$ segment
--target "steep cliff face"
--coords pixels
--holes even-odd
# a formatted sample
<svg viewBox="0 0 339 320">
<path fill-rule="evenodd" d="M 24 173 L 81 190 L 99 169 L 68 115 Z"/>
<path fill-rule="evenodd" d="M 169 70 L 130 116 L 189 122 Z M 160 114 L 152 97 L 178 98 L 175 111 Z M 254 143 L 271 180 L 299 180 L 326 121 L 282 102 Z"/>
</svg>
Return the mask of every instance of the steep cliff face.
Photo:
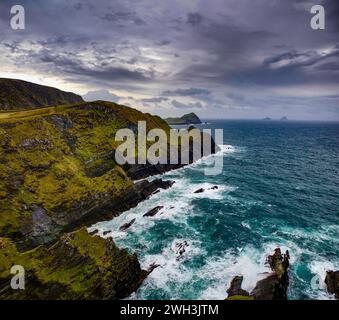
<svg viewBox="0 0 339 320">
<path fill-rule="evenodd" d="M 84 228 L 75 232 L 66 234 L 53 244 L 46 246 L 40 246 L 24 253 L 18 252 L 14 243 L 7 238 L 0 238 L 0 299 L 117 299 L 125 297 L 137 289 L 145 278 L 148 272 L 141 270 L 136 256 L 128 253 L 123 249 L 119 249 L 110 238 L 104 239 L 97 236 L 90 237 Z M 25 269 L 25 290 L 13 290 L 10 285 L 11 277 L 10 270 L 13 265 L 22 265 Z"/>
<path fill-rule="evenodd" d="M 74 103 L 83 102 L 83 100 L 80 96 L 73 93 L 59 90 L 55 88 L 40 85 L 20 80 L 0 78 L 0 110 L 20 110 L 53 105 L 73 104 Z"/>
<path fill-rule="evenodd" d="M 0 208 L 2 216 L 0 220 L 0 235 L 14 239 L 20 246 L 24 248 L 46 243 L 56 239 L 60 233 L 71 230 L 82 225 L 84 221 L 94 222 L 109 212 L 113 216 L 122 210 L 122 202 L 127 209 L 125 198 L 132 194 L 135 199 L 143 198 L 142 189 L 156 189 L 155 185 L 146 186 L 147 182 L 135 186 L 123 169 L 115 161 L 115 149 L 119 143 L 114 138 L 118 128 L 137 128 L 137 120 L 146 120 L 148 129 L 159 128 L 169 129 L 165 122 L 159 118 L 144 114 L 133 109 L 105 102 L 95 102 L 62 107 L 43 108 L 39 114 L 28 111 L 10 114 L 0 121 Z"/>
<path fill-rule="evenodd" d="M 115 299 L 125 297 L 137 289 L 146 275 L 146 271 L 141 270 L 137 257 L 117 248 L 112 241 L 90 236 L 85 229 L 64 234 L 103 219 L 108 219 L 137 204 L 148 197 L 159 188 L 167 188 L 169 184 L 160 180 L 144 181 L 134 184 L 121 167 L 116 164 L 114 156 L 115 144 L 114 135 L 118 129 L 127 127 L 136 129 L 138 120 L 146 120 L 148 128 L 162 127 L 168 130 L 166 123 L 159 118 L 148 115 L 126 107 L 104 102 L 95 102 L 2 114 L 0 118 L 0 299 Z M 13 290 L 10 286 L 10 267 L 18 264 L 24 266 L 26 273 L 26 290 Z"/>
<path fill-rule="evenodd" d="M 116 150 L 121 142 L 115 140 L 115 134 L 120 129 L 128 128 L 138 134 L 138 121 L 146 121 L 147 131 L 160 127 L 168 135 L 170 128 L 162 118 L 142 113 L 134 109 L 108 102 L 98 101 L 94 102 L 5 113 L 0 114 L 0 298 L 47 299 L 94 299 L 101 298 L 114 299 L 124 297 L 136 290 L 148 272 L 142 270 L 135 256 L 117 248 L 112 241 L 90 236 L 85 229 L 78 229 L 104 219 L 109 219 L 136 205 L 156 192 L 160 188 L 168 188 L 172 183 L 160 180 L 133 182 L 138 176 L 146 177 L 159 172 L 147 164 L 147 170 L 142 166 L 137 165 L 121 166 L 116 163 L 115 156 Z M 26 284 L 29 290 L 15 291 L 9 287 L 10 267 L 16 264 L 24 266 L 26 273 Z M 160 172 L 166 171 L 178 166 L 163 167 Z"/>
</svg>

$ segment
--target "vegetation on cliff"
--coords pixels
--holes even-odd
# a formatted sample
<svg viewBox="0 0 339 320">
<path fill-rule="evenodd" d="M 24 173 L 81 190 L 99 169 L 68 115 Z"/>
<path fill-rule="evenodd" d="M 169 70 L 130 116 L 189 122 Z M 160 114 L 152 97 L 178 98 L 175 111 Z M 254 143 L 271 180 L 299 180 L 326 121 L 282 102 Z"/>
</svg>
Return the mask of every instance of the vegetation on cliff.
<svg viewBox="0 0 339 320">
<path fill-rule="evenodd" d="M 52 87 L 44 86 L 28 82 L 22 80 L 12 79 L 0 78 L 0 110 L 19 110 L 54 105 L 68 104 L 82 102 L 84 100 L 80 96 L 70 92 L 66 92 Z"/>
<path fill-rule="evenodd" d="M 13 242 L 7 238 L 0 238 L 0 294 L 2 299 L 113 299 L 122 298 L 136 290 L 147 275 L 146 271 L 141 270 L 136 256 L 128 253 L 126 250 L 117 248 L 111 238 L 105 239 L 98 236 L 91 237 L 84 228 L 74 232 L 63 235 L 56 243 L 47 246 L 38 246 L 32 250 L 20 253 Z M 26 282 L 25 290 L 13 290 L 10 286 L 10 281 L 13 276 L 9 271 L 13 265 L 24 265 Z"/>
<path fill-rule="evenodd" d="M 146 275 L 146 271 L 141 270 L 137 257 L 117 248 L 112 241 L 90 236 L 85 229 L 80 228 L 105 218 L 111 218 L 148 197 L 159 188 L 168 188 L 167 184 L 159 180 L 134 183 L 122 167 L 115 162 L 114 152 L 117 144 L 114 138 L 116 131 L 125 127 L 136 131 L 138 121 L 145 121 L 148 129 L 161 128 L 167 132 L 170 128 L 161 118 L 142 113 L 134 109 L 107 102 L 99 101 L 88 103 L 83 103 L 4 113 L 0 115 L 0 298 L 47 299 L 92 299 L 103 298 L 112 299 L 125 297 L 136 290 Z M 26 280 L 29 290 L 11 290 L 10 285 L 10 266 L 20 264 L 26 269 Z"/>
<path fill-rule="evenodd" d="M 28 242 L 28 246 L 49 242 L 53 237 L 85 214 L 90 214 L 107 202 L 116 198 L 132 186 L 132 182 L 123 169 L 115 163 L 114 151 L 117 146 L 114 137 L 117 130 L 123 128 L 137 128 L 137 120 L 146 120 L 148 129 L 159 128 L 170 129 L 160 118 L 145 114 L 133 109 L 106 102 L 95 102 L 72 105 L 46 108 L 39 110 L 9 113 L 6 118 L 0 119 L 0 208 L 2 216 L 0 220 L 0 235 Z"/>
</svg>

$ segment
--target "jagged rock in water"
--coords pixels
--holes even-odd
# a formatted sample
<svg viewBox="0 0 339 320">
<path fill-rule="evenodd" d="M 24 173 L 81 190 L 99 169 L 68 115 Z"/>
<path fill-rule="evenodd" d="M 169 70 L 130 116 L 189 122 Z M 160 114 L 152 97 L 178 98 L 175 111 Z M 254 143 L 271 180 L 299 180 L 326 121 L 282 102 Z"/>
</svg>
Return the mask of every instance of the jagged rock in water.
<svg viewBox="0 0 339 320">
<path fill-rule="evenodd" d="M 181 259 L 181 257 L 185 254 L 186 250 L 189 246 L 189 245 L 188 241 L 185 240 L 181 242 L 175 242 L 174 245 L 173 249 L 175 252 L 177 256 L 177 260 Z"/>
<path fill-rule="evenodd" d="M 199 193 L 203 193 L 205 190 L 203 188 L 199 188 L 201 189 L 196 189 L 198 190 L 194 191 L 195 194 Z"/>
<path fill-rule="evenodd" d="M 288 269 L 289 265 L 289 258 L 290 258 L 288 250 L 282 256 L 280 248 L 276 248 L 273 255 L 268 256 L 267 261 L 273 273 L 270 274 L 265 278 L 257 282 L 256 286 L 251 293 L 255 300 L 287 300 L 287 291 L 289 283 Z"/>
<path fill-rule="evenodd" d="M 122 231 L 124 231 L 128 229 L 136 220 L 135 218 L 130 221 L 120 226 L 119 230 Z"/>
<path fill-rule="evenodd" d="M 160 266 L 160 264 L 153 263 L 148 267 L 147 272 L 147 274 L 150 274 L 152 271 Z"/>
<path fill-rule="evenodd" d="M 243 276 L 235 276 L 232 280 L 229 288 L 226 292 L 228 293 L 228 297 L 237 296 L 249 296 L 249 292 L 241 288 L 242 283 L 243 279 Z"/>
<path fill-rule="evenodd" d="M 335 295 L 335 298 L 339 300 L 339 271 L 327 271 L 325 281 L 327 288 L 328 292 Z"/>
<path fill-rule="evenodd" d="M 147 217 L 151 217 L 157 214 L 160 210 L 164 208 L 164 206 L 158 206 L 150 210 L 142 216 Z"/>
<path fill-rule="evenodd" d="M 93 231 L 89 232 L 89 236 L 90 234 L 92 236 L 97 234 L 98 233 L 98 229 L 94 229 Z"/>
</svg>

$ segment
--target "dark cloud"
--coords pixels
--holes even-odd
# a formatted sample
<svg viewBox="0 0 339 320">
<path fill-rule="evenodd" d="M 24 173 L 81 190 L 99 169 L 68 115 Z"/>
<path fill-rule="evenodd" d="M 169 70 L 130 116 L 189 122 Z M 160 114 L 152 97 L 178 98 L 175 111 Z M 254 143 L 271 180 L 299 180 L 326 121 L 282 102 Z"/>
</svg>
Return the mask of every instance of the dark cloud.
<svg viewBox="0 0 339 320">
<path fill-rule="evenodd" d="M 198 88 L 194 88 L 184 89 L 179 88 L 175 90 L 167 90 L 162 92 L 162 95 L 167 96 L 191 96 L 204 95 L 208 95 L 212 92 L 210 90 Z"/>
<path fill-rule="evenodd" d="M 166 97 L 154 97 L 152 98 L 147 98 L 141 99 L 142 102 L 147 103 L 160 103 L 166 101 L 167 101 L 170 99 Z"/>
<path fill-rule="evenodd" d="M 201 24 L 203 19 L 202 15 L 198 13 L 188 13 L 187 16 L 187 23 L 193 26 L 197 26 Z"/>
<path fill-rule="evenodd" d="M 317 63 L 328 59 L 332 57 L 339 57 L 339 50 L 338 45 L 330 49 L 319 51 L 315 51 L 299 52 L 295 50 L 288 52 L 283 53 L 276 56 L 271 57 L 264 60 L 264 65 L 273 68 L 299 67 L 311 66 Z"/>
<path fill-rule="evenodd" d="M 175 108 L 184 109 L 200 109 L 204 106 L 199 102 L 193 103 L 183 103 L 176 100 L 172 100 L 172 104 Z"/>
<path fill-rule="evenodd" d="M 281 1 L 263 0 L 259 1 L 247 0 L 182 1 L 178 0 L 153 2 L 128 0 L 96 0 L 23 1 L 26 11 L 26 30 L 18 32 L 10 29 L 9 12 L 11 5 L 18 4 L 13 0 L 1 0 L 0 5 L 0 75 L 56 80 L 65 84 L 65 89 L 81 88 L 82 92 L 114 89 L 115 94 L 134 97 L 136 106 L 138 96 L 140 104 L 154 107 L 154 113 L 167 112 L 166 116 L 183 108 L 199 108 L 204 117 L 225 117 L 223 111 L 227 108 L 227 117 L 253 117 L 255 112 L 261 116 L 261 106 L 269 108 L 278 115 L 285 102 L 299 110 L 297 115 L 334 118 L 339 112 L 335 107 L 339 98 L 325 99 L 339 91 L 338 45 L 339 25 L 339 0 L 291 0 Z M 310 26 L 310 8 L 313 4 L 323 4 L 326 14 L 326 30 L 312 30 Z M 327 113 L 315 113 L 312 105 L 322 104 Z M 178 97 L 178 100 L 163 100 L 167 97 Z"/>
</svg>

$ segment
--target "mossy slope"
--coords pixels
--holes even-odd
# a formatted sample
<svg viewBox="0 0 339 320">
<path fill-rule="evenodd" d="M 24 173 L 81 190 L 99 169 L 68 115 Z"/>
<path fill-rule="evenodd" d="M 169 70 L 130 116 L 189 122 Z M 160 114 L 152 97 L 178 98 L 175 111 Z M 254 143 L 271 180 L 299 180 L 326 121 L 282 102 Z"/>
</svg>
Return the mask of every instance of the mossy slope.
<svg viewBox="0 0 339 320">
<path fill-rule="evenodd" d="M 0 235 L 14 239 L 26 238 L 35 245 L 48 242 L 69 225 L 89 214 L 93 211 L 100 210 L 100 206 L 108 201 L 113 200 L 131 187 L 133 183 L 122 168 L 115 163 L 114 150 L 118 145 L 114 138 L 117 131 L 122 128 L 137 130 L 137 122 L 141 120 L 146 121 L 148 129 L 157 128 L 170 129 L 161 118 L 142 113 L 134 109 L 107 102 L 98 101 L 96 102 L 47 108 L 31 111 L 25 111 L 8 114 L 0 122 Z"/>
<path fill-rule="evenodd" d="M 52 105 L 68 104 L 80 102 L 84 101 L 80 96 L 73 93 L 59 90 L 55 88 L 40 85 L 28 82 L 22 80 L 12 79 L 0 78 L 0 110 L 19 110 Z"/>
<path fill-rule="evenodd" d="M 122 298 L 135 291 L 147 275 L 146 271 L 142 271 L 135 255 L 128 254 L 126 250 L 117 248 L 111 239 L 104 239 L 97 236 L 90 237 L 85 228 L 75 232 L 63 235 L 55 244 L 48 246 L 40 246 L 24 253 L 19 253 L 12 241 L 6 238 L 0 238 L 0 295 L 2 299 L 115 299 Z M 25 268 L 25 290 L 13 290 L 9 284 L 13 276 L 9 271 L 13 265 L 20 265 Z"/>
<path fill-rule="evenodd" d="M 145 182 L 134 184 L 123 169 L 115 162 L 114 151 L 118 145 L 114 138 L 118 129 L 129 128 L 136 132 L 138 121 L 146 121 L 147 129 L 161 128 L 168 132 L 169 127 L 161 118 L 142 113 L 134 109 L 103 101 L 42 108 L 0 114 L 0 299 L 115 299 L 125 297 L 137 289 L 147 274 L 141 269 L 136 256 L 116 247 L 112 240 L 90 236 L 85 229 L 76 230 L 84 224 L 84 220 L 94 215 L 105 215 L 104 207 L 111 203 L 120 210 L 126 206 L 120 198 L 124 195 L 126 200 L 134 205 L 154 191 L 157 185 L 149 185 Z M 17 264 L 22 265 L 26 272 L 26 290 L 11 290 L 10 285 L 10 267 Z"/>
</svg>

